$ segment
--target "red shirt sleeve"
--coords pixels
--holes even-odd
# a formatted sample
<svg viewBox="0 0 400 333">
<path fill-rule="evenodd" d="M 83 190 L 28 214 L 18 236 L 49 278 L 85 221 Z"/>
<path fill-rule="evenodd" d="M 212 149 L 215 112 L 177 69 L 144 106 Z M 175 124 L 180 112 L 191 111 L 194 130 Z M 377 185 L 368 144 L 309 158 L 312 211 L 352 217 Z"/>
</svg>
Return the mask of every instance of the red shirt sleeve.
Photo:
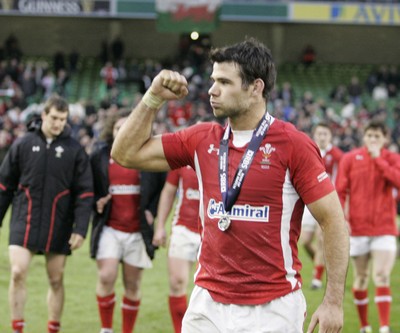
<svg viewBox="0 0 400 333">
<path fill-rule="evenodd" d="M 301 132 L 295 131 L 290 134 L 290 138 L 293 142 L 289 168 L 292 181 L 295 188 L 303 200 L 305 204 L 311 203 L 334 191 L 334 187 L 330 178 L 326 171 L 325 166 L 317 146 L 308 136 Z"/>
<path fill-rule="evenodd" d="M 170 184 L 176 186 L 177 188 L 179 184 L 180 174 L 180 170 L 182 169 L 174 169 L 176 170 L 172 170 L 168 173 L 166 181 Z"/>
<path fill-rule="evenodd" d="M 171 169 L 175 169 L 189 165 L 195 170 L 194 161 L 194 156 L 196 148 L 201 141 L 204 140 L 205 132 L 213 131 L 214 126 L 221 126 L 212 122 L 200 123 L 181 130 L 174 133 L 167 133 L 162 135 L 162 142 L 165 156 Z"/>
</svg>

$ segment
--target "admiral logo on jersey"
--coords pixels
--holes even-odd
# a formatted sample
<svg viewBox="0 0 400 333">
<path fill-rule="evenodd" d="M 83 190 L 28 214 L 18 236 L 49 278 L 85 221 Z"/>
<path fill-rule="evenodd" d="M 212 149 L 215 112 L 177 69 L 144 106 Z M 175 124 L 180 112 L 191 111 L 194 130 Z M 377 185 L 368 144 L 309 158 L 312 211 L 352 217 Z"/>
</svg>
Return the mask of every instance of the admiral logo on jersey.
<svg viewBox="0 0 400 333">
<path fill-rule="evenodd" d="M 254 207 L 250 205 L 246 204 L 244 205 L 235 205 L 233 206 L 229 215 L 232 220 L 246 221 L 253 222 L 269 222 L 269 206 Z M 224 216 L 224 207 L 222 202 L 216 202 L 213 198 L 209 202 L 207 210 L 208 217 L 212 219 L 216 218 L 219 219 Z"/>
</svg>

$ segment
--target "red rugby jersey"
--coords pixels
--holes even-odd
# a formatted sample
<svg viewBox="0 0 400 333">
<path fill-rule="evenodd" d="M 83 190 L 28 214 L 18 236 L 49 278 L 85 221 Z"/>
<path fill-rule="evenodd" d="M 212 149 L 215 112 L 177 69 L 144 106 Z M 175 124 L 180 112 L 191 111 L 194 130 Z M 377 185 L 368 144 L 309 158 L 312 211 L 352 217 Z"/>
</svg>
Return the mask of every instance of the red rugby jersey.
<svg viewBox="0 0 400 333">
<path fill-rule="evenodd" d="M 397 208 L 396 199 L 393 194 L 395 189 L 400 187 L 400 156 L 386 149 L 381 149 L 381 156 L 377 158 L 371 158 L 366 147 L 363 147 L 354 149 L 343 156 L 339 165 L 339 170 L 336 181 L 336 188 L 343 207 L 345 207 L 347 196 L 349 205 L 348 220 L 350 227 L 350 232 L 352 236 L 367 236 L 398 235 L 396 222 Z"/>
<path fill-rule="evenodd" d="M 341 149 L 335 146 L 331 145 L 329 145 L 326 150 L 321 150 L 321 153 L 326 170 L 330 177 L 333 183 L 335 182 L 337 174 L 339 162 L 342 157 L 344 153 Z"/>
<path fill-rule="evenodd" d="M 162 140 L 165 155 L 172 169 L 190 165 L 196 170 L 199 183 L 200 202 L 199 211 L 202 241 L 200 252 L 198 269 L 195 275 L 195 283 L 208 290 L 215 301 L 223 303 L 238 304 L 262 304 L 301 288 L 300 263 L 298 256 L 297 242 L 299 237 L 304 203 L 308 204 L 321 198 L 334 190 L 316 145 L 310 138 L 290 124 L 273 118 L 273 122 L 257 153 L 245 179 L 239 196 L 231 211 L 231 226 L 226 232 L 219 231 L 217 224 L 222 214 L 221 194 L 219 185 L 218 160 L 220 140 L 225 130 L 217 123 L 201 123 L 177 132 L 163 135 Z M 230 185 L 247 145 L 240 147 L 232 146 L 232 134 L 229 143 L 229 159 L 228 176 Z"/>
<path fill-rule="evenodd" d="M 198 222 L 199 212 L 199 198 L 198 183 L 196 174 L 190 166 L 187 166 L 182 168 L 170 171 L 168 174 L 166 182 L 178 187 L 178 198 L 172 223 L 174 225 L 182 225 L 186 227 L 190 230 L 197 233 L 199 232 Z"/>
<path fill-rule="evenodd" d="M 112 202 L 110 215 L 107 225 L 113 228 L 121 231 L 130 233 L 140 231 L 140 175 L 139 171 L 125 168 L 116 163 L 110 158 L 109 169 L 109 188 L 112 195 Z"/>
</svg>

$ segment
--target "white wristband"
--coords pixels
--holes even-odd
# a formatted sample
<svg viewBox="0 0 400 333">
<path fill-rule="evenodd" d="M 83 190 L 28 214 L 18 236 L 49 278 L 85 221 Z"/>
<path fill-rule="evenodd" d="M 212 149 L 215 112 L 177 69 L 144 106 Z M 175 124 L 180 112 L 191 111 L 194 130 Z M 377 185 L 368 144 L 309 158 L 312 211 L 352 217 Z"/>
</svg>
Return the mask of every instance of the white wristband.
<svg viewBox="0 0 400 333">
<path fill-rule="evenodd" d="M 153 109 L 158 109 L 163 105 L 165 101 L 161 98 L 152 93 L 150 90 L 147 90 L 143 97 L 142 96 L 142 101 L 148 108 Z"/>
</svg>

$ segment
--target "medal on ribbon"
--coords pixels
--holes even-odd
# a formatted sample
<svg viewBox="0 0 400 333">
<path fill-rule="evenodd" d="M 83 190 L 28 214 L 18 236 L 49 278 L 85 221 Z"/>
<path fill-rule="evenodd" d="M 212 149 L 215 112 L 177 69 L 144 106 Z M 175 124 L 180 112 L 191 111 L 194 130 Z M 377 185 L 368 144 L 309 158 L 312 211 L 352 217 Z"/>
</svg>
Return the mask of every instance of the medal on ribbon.
<svg viewBox="0 0 400 333">
<path fill-rule="evenodd" d="M 254 158 L 270 126 L 271 119 L 270 115 L 266 112 L 264 117 L 260 121 L 257 127 L 254 131 L 248 147 L 242 157 L 238 168 L 235 174 L 231 188 L 229 187 L 228 176 L 228 154 L 229 150 L 228 146 L 231 129 L 229 124 L 226 128 L 223 136 L 220 142 L 219 165 L 219 175 L 220 189 L 222 197 L 222 201 L 225 212 L 218 222 L 218 228 L 224 232 L 228 230 L 231 224 L 231 219 L 229 214 L 239 195 L 245 176 L 246 176 Z"/>
<path fill-rule="evenodd" d="M 223 217 L 222 216 L 218 222 L 218 228 L 222 231 L 226 231 L 229 227 L 231 223 L 231 221 L 228 215 L 226 213 Z"/>
</svg>

